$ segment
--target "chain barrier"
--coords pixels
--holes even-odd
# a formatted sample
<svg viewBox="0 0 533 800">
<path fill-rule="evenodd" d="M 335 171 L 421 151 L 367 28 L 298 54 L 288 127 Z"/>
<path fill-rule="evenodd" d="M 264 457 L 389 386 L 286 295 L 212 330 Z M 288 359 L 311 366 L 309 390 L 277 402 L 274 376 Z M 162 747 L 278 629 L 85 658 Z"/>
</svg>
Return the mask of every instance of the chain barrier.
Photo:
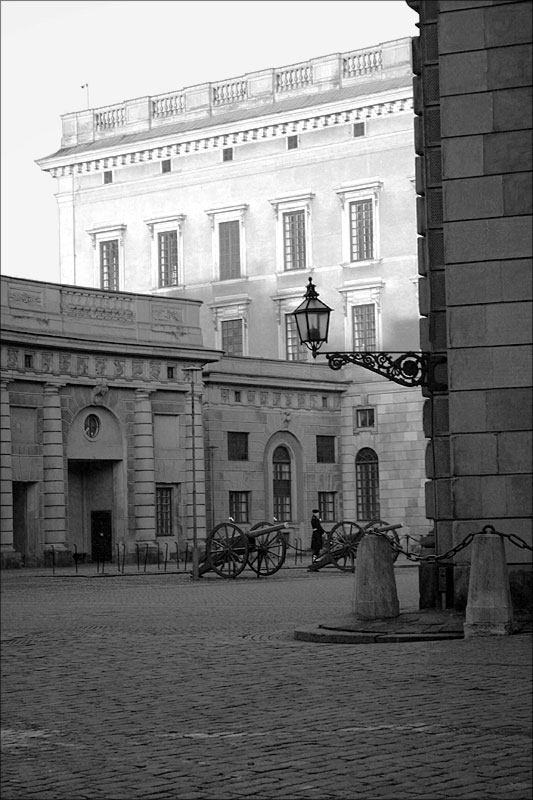
<svg viewBox="0 0 533 800">
<path fill-rule="evenodd" d="M 392 547 L 398 554 L 402 554 L 411 561 L 431 563 L 448 560 L 470 545 L 476 536 L 488 533 L 495 534 L 508 539 L 511 543 L 520 548 L 533 551 L 533 547 L 528 544 L 522 539 L 514 534 L 508 534 L 499 532 L 491 525 L 486 525 L 482 530 L 477 532 L 468 534 L 465 539 L 449 550 L 442 554 L 431 554 L 426 556 L 422 556 L 406 551 L 395 541 L 384 532 L 370 529 L 366 533 L 375 533 L 386 537 Z"/>
</svg>

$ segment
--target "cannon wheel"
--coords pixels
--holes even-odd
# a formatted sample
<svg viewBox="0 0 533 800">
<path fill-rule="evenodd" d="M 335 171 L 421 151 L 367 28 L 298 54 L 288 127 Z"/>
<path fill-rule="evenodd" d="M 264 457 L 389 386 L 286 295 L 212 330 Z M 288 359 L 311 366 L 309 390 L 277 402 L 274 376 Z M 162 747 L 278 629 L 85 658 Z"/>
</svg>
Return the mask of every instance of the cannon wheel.
<svg viewBox="0 0 533 800">
<path fill-rule="evenodd" d="M 248 563 L 252 570 L 259 576 L 270 576 L 277 572 L 282 566 L 285 560 L 287 545 L 285 537 L 279 531 L 260 534 L 250 537 L 249 546 Z M 250 530 L 250 532 L 259 530 L 264 527 L 270 527 L 271 523 L 263 521 L 254 525 Z"/>
<path fill-rule="evenodd" d="M 374 520 L 368 523 L 364 526 L 364 530 L 367 531 L 372 528 L 377 527 L 385 527 L 389 525 L 389 523 L 385 521 L 378 519 L 379 520 Z M 400 544 L 400 540 L 398 534 L 396 530 L 386 531 L 386 536 L 392 541 L 399 546 Z M 397 550 L 391 547 L 393 554 L 393 563 L 397 560 L 399 554 Z"/>
<path fill-rule="evenodd" d="M 326 550 L 329 554 L 332 563 L 340 570 L 345 571 L 354 572 L 355 568 L 355 561 L 357 548 L 364 535 L 364 531 L 357 523 L 349 521 L 342 521 L 335 524 L 328 534 L 326 544 Z"/>
<path fill-rule="evenodd" d="M 213 571 L 223 578 L 235 578 L 243 571 L 247 563 L 249 546 L 247 536 L 238 526 L 230 522 L 223 522 L 216 526 L 210 533 L 206 543 L 206 559 Z"/>
</svg>

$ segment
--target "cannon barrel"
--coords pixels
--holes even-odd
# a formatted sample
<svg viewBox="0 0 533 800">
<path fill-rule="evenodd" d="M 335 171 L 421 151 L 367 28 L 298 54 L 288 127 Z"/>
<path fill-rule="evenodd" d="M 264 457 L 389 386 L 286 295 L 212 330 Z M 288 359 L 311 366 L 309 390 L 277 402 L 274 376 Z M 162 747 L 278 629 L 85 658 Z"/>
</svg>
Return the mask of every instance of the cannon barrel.
<svg viewBox="0 0 533 800">
<path fill-rule="evenodd" d="M 286 529 L 290 526 L 285 522 L 284 522 L 273 525 L 265 526 L 255 530 L 251 530 L 247 532 L 247 536 L 251 538 L 255 538 L 257 536 L 272 533 Z"/>
<path fill-rule="evenodd" d="M 366 533 L 384 533 L 388 531 L 396 530 L 403 527 L 402 524 L 397 524 L 395 525 L 390 525 L 382 527 L 380 526 L 366 528 Z"/>
</svg>

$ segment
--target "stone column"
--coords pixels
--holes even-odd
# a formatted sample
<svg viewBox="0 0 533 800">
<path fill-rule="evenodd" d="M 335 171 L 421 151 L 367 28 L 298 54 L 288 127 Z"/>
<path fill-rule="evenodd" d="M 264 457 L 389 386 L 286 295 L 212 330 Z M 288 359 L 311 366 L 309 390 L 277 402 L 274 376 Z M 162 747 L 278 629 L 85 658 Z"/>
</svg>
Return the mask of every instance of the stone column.
<svg viewBox="0 0 533 800">
<path fill-rule="evenodd" d="M 391 546 L 383 535 L 376 534 L 366 534 L 358 546 L 357 555 L 353 604 L 353 612 L 357 618 L 371 620 L 393 618 L 399 616 L 400 610 L 394 573 L 394 566 Z"/>
<path fill-rule="evenodd" d="M 50 550 L 52 546 L 59 551 L 66 549 L 66 498 L 65 461 L 62 424 L 61 401 L 59 391 L 60 385 L 47 383 L 44 387 L 43 416 L 43 462 L 44 484 L 44 540 L 45 550 Z"/>
<path fill-rule="evenodd" d="M 513 631 L 513 613 L 504 540 L 498 533 L 486 530 L 481 534 L 475 536 L 472 546 L 471 566 L 464 629 L 465 638 L 498 635 L 510 635 Z"/>
<path fill-rule="evenodd" d="M 153 426 L 151 401 L 149 392 L 143 389 L 138 389 L 135 393 L 134 442 L 135 463 L 134 468 L 134 489 L 136 542 L 155 542 L 156 529 L 155 510 L 155 472 Z"/>
<path fill-rule="evenodd" d="M 12 482 L 12 459 L 10 407 L 8 385 L 8 381 L 1 381 L 0 386 L 0 547 L 1 555 L 14 553 L 13 534 L 13 505 Z"/>
</svg>

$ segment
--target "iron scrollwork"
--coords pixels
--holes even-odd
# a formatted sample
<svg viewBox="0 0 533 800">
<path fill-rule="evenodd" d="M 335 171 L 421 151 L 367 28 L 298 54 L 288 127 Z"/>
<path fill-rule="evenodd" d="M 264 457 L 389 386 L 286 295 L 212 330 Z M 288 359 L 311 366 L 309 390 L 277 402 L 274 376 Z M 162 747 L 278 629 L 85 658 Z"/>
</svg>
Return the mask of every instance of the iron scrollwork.
<svg viewBox="0 0 533 800">
<path fill-rule="evenodd" d="M 434 378 L 434 370 L 436 365 L 445 363 L 445 357 L 424 353 L 409 352 L 405 353 L 371 352 L 332 352 L 323 354 L 328 360 L 329 367 L 334 370 L 339 370 L 343 365 L 352 363 L 374 372 L 396 383 L 410 388 L 420 386 L 435 390 L 441 390 L 446 388 L 444 384 L 437 383 Z"/>
</svg>

